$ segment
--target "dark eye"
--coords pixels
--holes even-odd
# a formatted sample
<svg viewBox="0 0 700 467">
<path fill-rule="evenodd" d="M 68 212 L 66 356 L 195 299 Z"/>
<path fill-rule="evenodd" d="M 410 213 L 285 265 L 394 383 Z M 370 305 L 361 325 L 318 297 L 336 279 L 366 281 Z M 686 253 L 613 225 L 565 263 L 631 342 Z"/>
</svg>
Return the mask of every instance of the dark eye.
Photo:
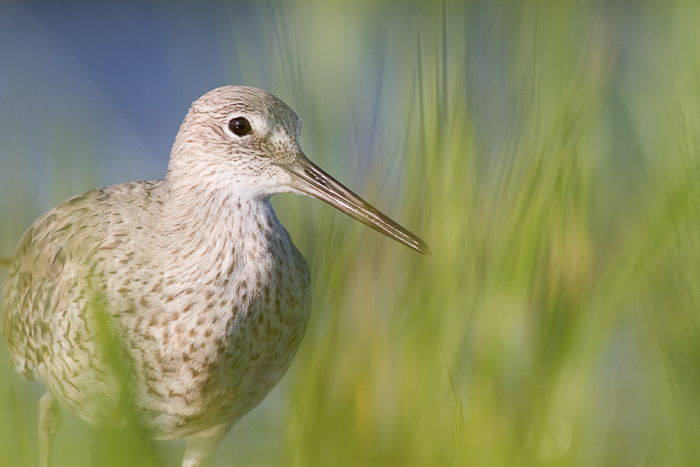
<svg viewBox="0 0 700 467">
<path fill-rule="evenodd" d="M 242 117 L 237 117 L 230 120 L 228 126 L 231 132 L 240 137 L 244 136 L 252 132 L 252 128 L 249 122 L 246 118 Z"/>
</svg>

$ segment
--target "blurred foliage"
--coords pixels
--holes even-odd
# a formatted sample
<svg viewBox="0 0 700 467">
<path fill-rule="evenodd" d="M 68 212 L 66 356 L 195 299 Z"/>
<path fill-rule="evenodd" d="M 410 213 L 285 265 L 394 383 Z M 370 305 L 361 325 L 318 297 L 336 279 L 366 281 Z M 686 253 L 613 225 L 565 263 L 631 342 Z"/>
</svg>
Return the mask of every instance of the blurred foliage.
<svg viewBox="0 0 700 467">
<path fill-rule="evenodd" d="M 655 1 L 339 2 L 297 0 L 283 3 L 221 4 L 221 16 L 211 19 L 232 49 L 222 60 L 242 82 L 271 90 L 290 104 L 304 121 L 303 143 L 308 155 L 432 244 L 432 257 L 419 256 L 317 202 L 284 195 L 275 201 L 280 216 L 313 269 L 313 313 L 307 336 L 287 377 L 259 408 L 238 423 L 217 453 L 214 464 L 322 466 L 395 465 L 694 465 L 700 462 L 700 170 L 700 34 L 697 27 L 700 4 L 692 0 Z M 77 182 L 88 189 L 101 160 L 77 148 L 89 143 L 97 155 L 101 142 L 57 138 L 52 154 L 56 165 L 43 182 L 56 188 L 50 203 L 29 197 L 6 201 L 10 193 L 26 193 L 31 168 L 9 159 L 27 179 L 2 174 L 1 249 L 7 253 L 37 211 L 61 200 Z M 0 366 L 0 434 L 3 465 L 33 465 L 36 461 L 36 401 L 41 391 L 12 373 L 3 357 Z M 97 434 L 68 416 L 57 441 L 57 465 L 84 465 L 120 442 L 120 433 Z M 183 446 L 171 443 L 143 448 L 144 459 L 176 463 Z M 69 132 L 90 127 L 79 117 L 55 130 Z M 166 23 L 176 9 L 163 1 L 154 3 Z"/>
</svg>

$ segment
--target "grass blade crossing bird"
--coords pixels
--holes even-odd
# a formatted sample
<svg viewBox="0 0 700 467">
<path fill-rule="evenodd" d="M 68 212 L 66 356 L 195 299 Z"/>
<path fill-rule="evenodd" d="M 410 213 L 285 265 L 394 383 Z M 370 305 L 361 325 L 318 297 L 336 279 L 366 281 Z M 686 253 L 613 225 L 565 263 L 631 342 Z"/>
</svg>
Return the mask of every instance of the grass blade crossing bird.
<svg viewBox="0 0 700 467">
<path fill-rule="evenodd" d="M 228 86 L 212 90 L 193 103 L 175 139 L 165 179 L 127 183 L 91 191 L 64 201 L 37 219 L 24 235 L 14 257 L 2 299 L 2 326 L 14 367 L 27 377 L 41 380 L 49 389 L 40 404 L 40 435 L 41 463 L 48 466 L 51 440 L 57 428 L 56 401 L 83 420 L 96 426 L 114 418 L 120 390 L 95 336 L 101 333 L 96 296 L 127 357 L 135 414 L 155 439 L 187 439 L 183 466 L 201 466 L 236 420 L 258 404 L 285 374 L 304 334 L 309 312 L 309 269 L 270 205 L 269 197 L 275 193 L 292 192 L 319 198 L 382 233 L 422 253 L 429 253 L 427 244 L 367 203 L 308 160 L 299 146 L 299 118 L 286 104 L 272 95 L 252 87 Z"/>
</svg>

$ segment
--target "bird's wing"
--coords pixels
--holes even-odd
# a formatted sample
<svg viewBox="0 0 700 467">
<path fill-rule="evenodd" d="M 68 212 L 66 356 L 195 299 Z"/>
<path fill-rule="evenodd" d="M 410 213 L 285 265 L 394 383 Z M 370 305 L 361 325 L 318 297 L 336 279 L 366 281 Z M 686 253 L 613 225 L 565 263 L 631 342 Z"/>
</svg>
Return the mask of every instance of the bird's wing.
<svg viewBox="0 0 700 467">
<path fill-rule="evenodd" d="M 154 182 L 135 182 L 94 190 L 71 198 L 53 208 L 36 220 L 23 236 L 15 254 L 15 259 L 2 296 L 2 328 L 16 369 L 30 378 L 35 376 L 46 355 L 51 355 L 55 348 L 75 339 L 76 323 L 85 325 L 83 316 L 79 316 L 95 290 L 99 291 L 104 285 L 93 275 L 97 266 L 104 268 L 104 262 L 109 261 L 116 245 L 130 242 L 128 238 L 115 236 L 114 231 L 121 228 L 132 204 L 140 204 L 155 186 Z"/>
</svg>

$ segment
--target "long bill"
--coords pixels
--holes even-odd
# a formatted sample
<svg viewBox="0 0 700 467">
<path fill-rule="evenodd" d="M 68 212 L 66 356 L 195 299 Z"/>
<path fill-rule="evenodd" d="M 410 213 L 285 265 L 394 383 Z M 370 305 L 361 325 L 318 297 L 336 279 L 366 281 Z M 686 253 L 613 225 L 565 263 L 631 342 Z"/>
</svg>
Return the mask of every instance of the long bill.
<svg viewBox="0 0 700 467">
<path fill-rule="evenodd" d="M 313 163 L 302 153 L 298 153 L 293 162 L 281 166 L 292 175 L 292 187 L 300 191 L 323 201 L 379 232 L 423 254 L 430 254 L 430 248 L 425 242 L 378 210 L 336 180 Z"/>
</svg>

